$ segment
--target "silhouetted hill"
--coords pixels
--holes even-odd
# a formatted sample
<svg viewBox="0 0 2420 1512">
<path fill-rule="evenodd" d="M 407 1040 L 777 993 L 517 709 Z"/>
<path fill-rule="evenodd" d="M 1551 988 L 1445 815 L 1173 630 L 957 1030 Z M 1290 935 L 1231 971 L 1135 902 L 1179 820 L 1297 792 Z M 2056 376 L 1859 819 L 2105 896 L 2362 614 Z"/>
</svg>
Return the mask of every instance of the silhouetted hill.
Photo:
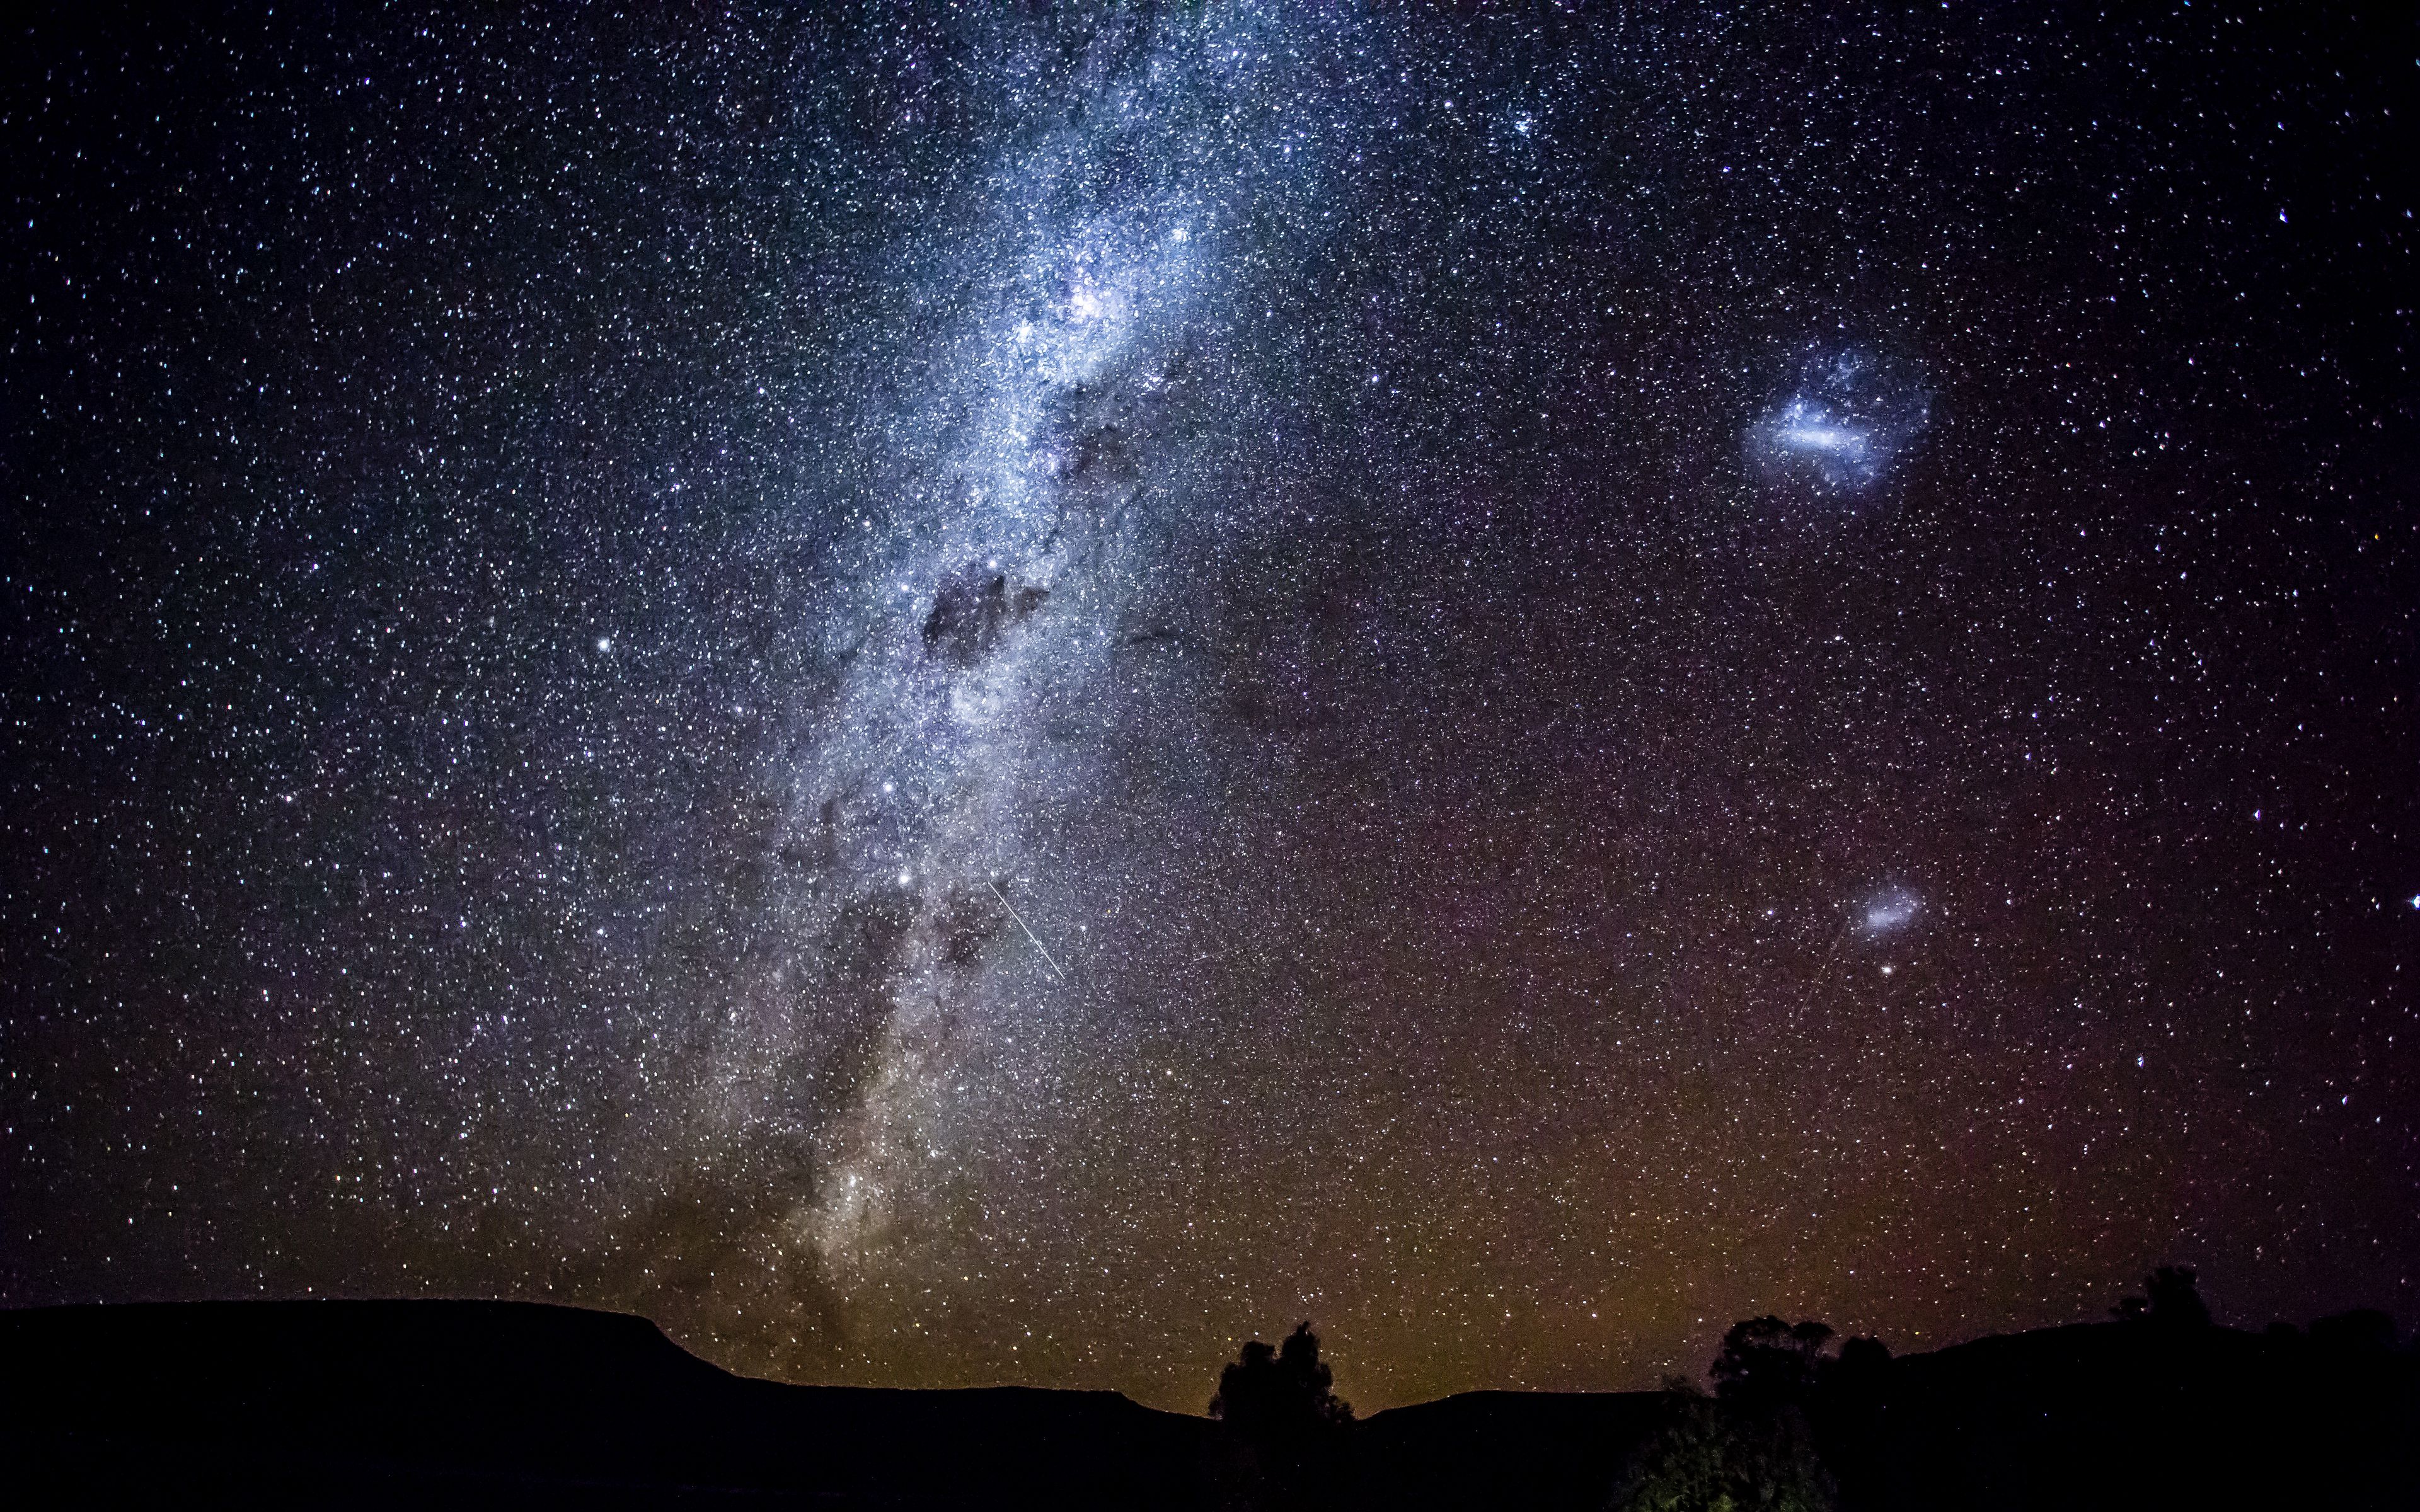
<svg viewBox="0 0 2420 1512">
<path fill-rule="evenodd" d="M 2385 1341 L 2334 1343 L 2297 1333 L 2257 1335 L 2219 1327 L 2179 1329 L 2126 1322 L 2076 1325 L 1983 1339 L 1893 1362 L 1873 1446 L 1881 1479 L 1872 1504 L 1895 1508 L 2330 1506 L 2395 1509 L 2420 1508 L 2420 1360 Z"/>
<path fill-rule="evenodd" d="M 1998 1336 L 1888 1362 L 1865 1396 L 1819 1404 L 1815 1412 L 1850 1512 L 1989 1512 L 1993 1509 L 2195 1508 L 2272 1505 L 2412 1511 L 2420 1506 L 2420 1360 L 2377 1337 L 2364 1341 L 2110 1322 Z M 1664 1400 L 1656 1394 L 1581 1395 L 1482 1392 L 1379 1413 L 1358 1427 L 1360 1480 L 1368 1507 L 1410 1512 L 1496 1506 L 1599 1512 L 1623 1465 L 1655 1429 Z"/>
<path fill-rule="evenodd" d="M 765 1505 L 829 1509 L 988 1506 L 1123 1507 L 1185 1504 L 1208 1423 L 1143 1408 L 1116 1394 L 1032 1390 L 908 1391 L 792 1386 L 736 1377 L 683 1352 L 644 1319 L 512 1302 L 203 1303 L 0 1312 L 7 1463 L 11 1474 L 81 1502 L 82 1493 L 338 1505 Z"/>
<path fill-rule="evenodd" d="M 1657 1393 L 1573 1394 L 1488 1391 L 1462 1394 L 1432 1402 L 1378 1412 L 1357 1427 L 1356 1455 L 1360 1483 L 1370 1506 L 1404 1509 L 1454 1507 L 1600 1508 L 1625 1458 L 1657 1424 L 1662 1399 Z"/>
<path fill-rule="evenodd" d="M 1218 1427 L 1107 1394 L 1012 1389 L 926 1392 L 792 1386 L 737 1378 L 686 1354 L 643 1319 L 499 1302 L 319 1302 L 57 1308 L 0 1313 L 0 1466 L 11 1504 L 240 1502 L 247 1505 L 658 1506 L 1186 1508 L 1202 1505 Z M 1894 1359 L 1856 1388 L 1810 1408 L 1851 1510 L 2312 1505 L 2407 1510 L 2420 1504 L 2420 1361 L 2376 1328 L 2261 1335 L 2125 1321 L 2045 1330 Z M 1350 1427 L 1351 1489 L 1339 1509 L 1602 1508 L 1626 1460 L 1658 1427 L 1660 1396 L 1482 1392 L 1379 1413 Z"/>
</svg>

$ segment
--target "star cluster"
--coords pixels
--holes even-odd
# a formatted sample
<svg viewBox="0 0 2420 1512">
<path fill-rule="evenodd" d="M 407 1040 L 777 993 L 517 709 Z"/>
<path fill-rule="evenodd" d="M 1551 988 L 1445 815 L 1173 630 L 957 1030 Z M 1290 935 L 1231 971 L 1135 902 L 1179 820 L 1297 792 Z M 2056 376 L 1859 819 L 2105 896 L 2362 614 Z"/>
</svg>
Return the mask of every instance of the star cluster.
<svg viewBox="0 0 2420 1512">
<path fill-rule="evenodd" d="M 1819 1316 L 1904 1348 L 2093 1314 L 2154 1262 L 2192 1262 L 2230 1319 L 2415 1301 L 2414 847 L 2410 182 L 2391 144 L 2407 81 L 2358 28 L 2185 8 L 2118 21 L 1962 6 L 1894 17 L 1217 5 L 1137 8 L 814 7 L 643 20 L 592 13 L 41 23 L 7 64 L 8 330 L 0 1050 L 7 1073 L 0 1301 L 414 1293 L 521 1296 L 639 1310 L 719 1363 L 805 1381 L 1103 1386 L 1196 1411 L 1236 1339 L 1315 1318 L 1347 1396 L 1366 1409 L 1480 1386 L 1633 1388 L 1700 1361 L 1737 1316 Z"/>
</svg>

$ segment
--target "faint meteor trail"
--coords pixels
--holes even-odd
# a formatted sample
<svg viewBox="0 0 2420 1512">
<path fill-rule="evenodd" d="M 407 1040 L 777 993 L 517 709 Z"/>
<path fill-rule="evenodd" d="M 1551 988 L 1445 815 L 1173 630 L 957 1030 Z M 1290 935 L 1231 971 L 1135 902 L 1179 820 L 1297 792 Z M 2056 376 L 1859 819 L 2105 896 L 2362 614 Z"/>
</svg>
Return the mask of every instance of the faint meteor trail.
<svg viewBox="0 0 2420 1512">
<path fill-rule="evenodd" d="M 1063 972 L 1033 930 L 1009 902 L 996 884 L 987 880 L 987 885 L 1003 907 L 1017 923 L 1049 965 L 1056 980 L 1063 983 L 1065 980 Z"/>
</svg>

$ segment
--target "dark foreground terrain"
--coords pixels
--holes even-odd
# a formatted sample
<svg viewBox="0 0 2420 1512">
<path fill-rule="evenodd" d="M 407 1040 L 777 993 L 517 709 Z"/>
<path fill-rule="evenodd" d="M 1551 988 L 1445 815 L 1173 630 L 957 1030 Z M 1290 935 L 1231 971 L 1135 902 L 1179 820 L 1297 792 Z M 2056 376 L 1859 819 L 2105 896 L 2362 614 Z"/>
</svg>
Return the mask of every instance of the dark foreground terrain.
<svg viewBox="0 0 2420 1512">
<path fill-rule="evenodd" d="M 1010 1389 L 922 1392 L 789 1386 L 735 1377 L 686 1354 L 644 1319 L 564 1308 L 476 1302 L 319 1302 L 59 1308 L 0 1313 L 0 1494 L 15 1505 L 125 1503 L 365 1506 L 1207 1507 L 1272 1493 L 1239 1488 L 1218 1424 L 1142 1408 L 1115 1394 Z M 2109 1323 L 2040 1331 L 1889 1361 L 1856 1401 L 1831 1412 L 1827 1430 L 1844 1507 L 1937 1508 L 2292 1505 L 2420 1507 L 2420 1422 L 2413 1356 L 2384 1336 L 2265 1335 Z M 1345 1430 L 1342 1461 L 1310 1504 L 1359 1508 L 1599 1508 L 1669 1406 L 1661 1396 L 1478 1393 L 1380 1413 Z"/>
</svg>

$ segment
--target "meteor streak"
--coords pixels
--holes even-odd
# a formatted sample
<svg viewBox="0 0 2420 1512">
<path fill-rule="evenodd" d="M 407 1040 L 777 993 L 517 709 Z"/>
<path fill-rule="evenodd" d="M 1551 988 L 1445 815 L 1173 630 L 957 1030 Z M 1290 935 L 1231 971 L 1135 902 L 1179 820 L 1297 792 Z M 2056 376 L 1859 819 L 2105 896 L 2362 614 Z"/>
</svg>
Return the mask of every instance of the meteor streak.
<svg viewBox="0 0 2420 1512">
<path fill-rule="evenodd" d="M 1008 901 L 996 883 L 987 880 L 987 886 L 1003 907 L 1020 927 L 1050 967 L 1055 979 L 1063 982 L 1066 980 L 1063 970 L 1035 933 Z"/>
</svg>

